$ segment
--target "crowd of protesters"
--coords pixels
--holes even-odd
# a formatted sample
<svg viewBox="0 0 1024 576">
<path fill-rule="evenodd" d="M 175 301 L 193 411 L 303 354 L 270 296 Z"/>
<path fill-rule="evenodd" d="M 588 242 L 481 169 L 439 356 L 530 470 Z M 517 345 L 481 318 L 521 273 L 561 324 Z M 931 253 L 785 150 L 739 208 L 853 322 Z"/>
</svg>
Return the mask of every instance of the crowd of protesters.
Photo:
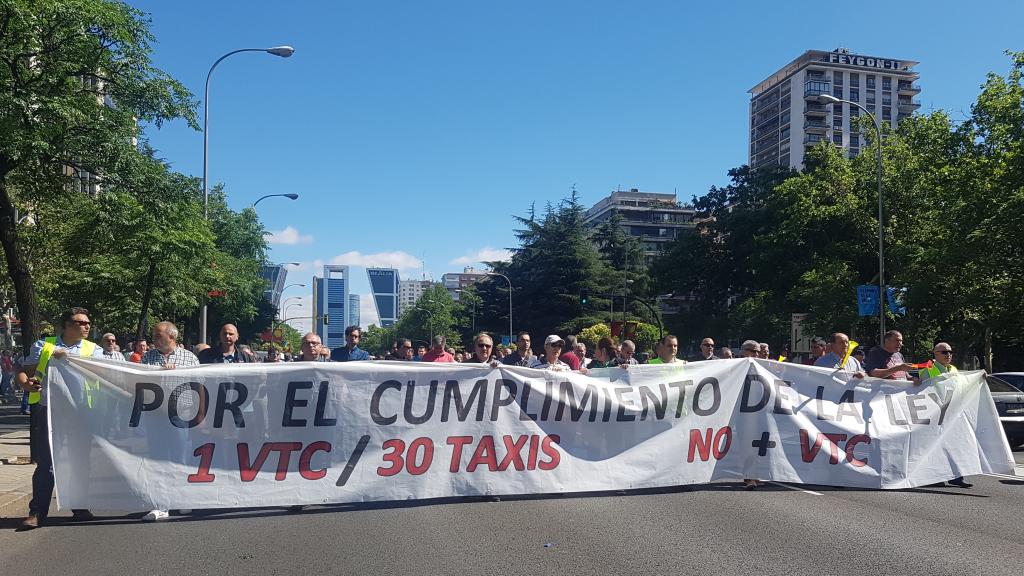
<svg viewBox="0 0 1024 576">
<path fill-rule="evenodd" d="M 299 352 L 294 355 L 270 346 L 263 359 L 242 343 L 236 325 L 222 325 L 215 345 L 201 343 L 189 349 L 179 342 L 178 328 L 170 321 L 159 322 L 152 327 L 151 338 L 130 341 L 122 352 L 115 334 L 103 333 L 97 344 L 86 339 L 93 332 L 88 310 L 74 307 L 61 314 L 59 334 L 36 341 L 25 358 L 18 358 L 9 350 L 4 350 L 0 359 L 3 377 L 0 381 L 0 400 L 17 401 L 15 392 L 21 390 L 22 413 L 30 415 L 32 457 L 37 466 L 33 478 L 33 496 L 29 505 L 29 516 L 22 521 L 22 529 L 36 528 L 45 522 L 54 487 L 51 450 L 49 443 L 45 387 L 48 361 L 70 355 L 156 366 L 166 370 L 200 365 L 266 362 L 340 362 L 376 360 L 502 365 L 586 373 L 590 370 L 688 362 L 679 358 L 678 337 L 667 334 L 655 344 L 654 350 L 638 353 L 635 343 L 627 338 L 618 343 L 610 337 L 601 338 L 588 354 L 587 345 L 575 336 L 548 335 L 536 348 L 529 332 L 518 332 L 513 348 L 495 344 L 493 337 L 485 333 L 476 334 L 469 350 L 459 351 L 448 345 L 443 335 L 433 336 L 430 346 L 413 344 L 410 338 L 397 338 L 382 359 L 359 347 L 363 331 L 356 325 L 345 328 L 345 345 L 330 350 L 314 332 L 303 335 Z M 904 337 L 895 329 L 884 334 L 883 342 L 865 354 L 861 349 L 852 350 L 848 336 L 837 332 L 828 339 L 814 338 L 810 355 L 803 363 L 850 373 L 855 378 L 871 377 L 915 381 L 954 371 L 951 346 L 943 341 L 934 346 L 934 359 L 920 365 L 909 364 L 900 353 Z M 724 346 L 717 349 L 713 338 L 704 338 L 689 363 L 735 358 L 732 348 Z M 748 339 L 740 345 L 737 357 L 771 359 L 769 344 Z M 143 520 L 154 521 L 168 518 L 169 510 L 153 510 L 143 516 Z M 73 510 L 72 521 L 88 520 L 94 516 L 87 510 Z M 748 490 L 760 485 L 758 480 L 745 479 Z M 971 487 L 959 477 L 950 483 L 962 487 Z"/>
</svg>

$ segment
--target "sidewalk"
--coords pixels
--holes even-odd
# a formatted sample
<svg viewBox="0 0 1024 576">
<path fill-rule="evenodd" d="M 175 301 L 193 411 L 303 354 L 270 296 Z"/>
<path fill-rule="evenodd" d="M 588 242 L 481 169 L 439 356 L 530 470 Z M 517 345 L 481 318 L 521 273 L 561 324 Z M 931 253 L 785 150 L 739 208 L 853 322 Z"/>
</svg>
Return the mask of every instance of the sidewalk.
<svg viewBox="0 0 1024 576">
<path fill-rule="evenodd" d="M 0 518 L 19 518 L 25 515 L 28 502 L 31 496 L 31 477 L 36 466 L 27 463 L 29 458 L 29 417 L 18 414 L 20 405 L 0 405 Z M 14 462 L 26 462 L 18 465 Z"/>
</svg>

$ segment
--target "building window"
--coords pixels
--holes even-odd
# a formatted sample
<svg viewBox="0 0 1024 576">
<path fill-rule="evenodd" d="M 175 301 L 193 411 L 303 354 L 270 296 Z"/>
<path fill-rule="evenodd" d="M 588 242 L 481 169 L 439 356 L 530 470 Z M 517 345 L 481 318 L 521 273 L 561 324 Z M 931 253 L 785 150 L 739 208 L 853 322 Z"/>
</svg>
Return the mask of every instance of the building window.
<svg viewBox="0 0 1024 576">
<path fill-rule="evenodd" d="M 780 120 L 781 124 L 785 124 L 790 122 L 791 117 L 791 113 L 788 109 L 781 115 Z"/>
<path fill-rule="evenodd" d="M 891 120 L 891 106 L 883 106 L 882 113 L 882 119 L 885 120 Z"/>
<path fill-rule="evenodd" d="M 884 91 L 890 91 L 891 89 L 891 78 L 889 77 L 883 77 L 882 80 L 882 86 Z"/>
<path fill-rule="evenodd" d="M 779 158 L 779 164 L 783 166 L 788 166 L 790 163 L 790 156 L 791 155 L 787 154 Z"/>
<path fill-rule="evenodd" d="M 842 130 L 843 126 L 843 116 L 833 116 L 833 129 L 838 130 Z"/>
<path fill-rule="evenodd" d="M 833 80 L 834 84 L 841 85 L 844 83 L 843 76 L 843 72 L 839 71 L 833 71 Z"/>
<path fill-rule="evenodd" d="M 885 93 L 883 93 L 882 100 L 882 104 L 885 105 L 891 105 L 892 103 L 892 99 L 891 94 Z"/>
<path fill-rule="evenodd" d="M 860 112 L 859 108 L 853 107 L 855 106 L 850 106 L 850 113 L 851 119 L 854 118 L 859 117 Z M 851 127 L 852 125 L 852 120 L 851 122 Z"/>
<path fill-rule="evenodd" d="M 859 89 L 854 88 L 850 88 L 850 95 L 849 100 L 850 100 L 854 102 L 860 102 Z"/>
<path fill-rule="evenodd" d="M 859 73 L 855 73 L 851 72 L 850 75 L 850 85 L 854 87 L 860 86 L 859 85 Z"/>
<path fill-rule="evenodd" d="M 860 144 L 860 138 L 859 134 L 850 134 L 850 145 L 851 149 L 855 148 L 859 148 Z"/>
<path fill-rule="evenodd" d="M 873 75 L 866 75 L 866 88 L 871 89 L 875 89 L 875 76 Z"/>
<path fill-rule="evenodd" d="M 790 129 L 791 128 L 787 127 L 781 130 L 780 135 L 780 139 L 786 139 L 790 137 Z"/>
<path fill-rule="evenodd" d="M 843 138 L 842 133 L 838 132 L 834 133 L 833 134 L 832 139 L 834 144 L 841 146 L 843 142 Z"/>
<path fill-rule="evenodd" d="M 843 97 L 843 90 L 842 86 L 834 86 L 833 89 L 833 96 L 837 98 L 842 99 Z"/>
<path fill-rule="evenodd" d="M 866 93 L 866 105 L 874 105 L 876 102 L 876 98 L 875 94 L 876 94 L 874 90 L 868 90 Z"/>
</svg>

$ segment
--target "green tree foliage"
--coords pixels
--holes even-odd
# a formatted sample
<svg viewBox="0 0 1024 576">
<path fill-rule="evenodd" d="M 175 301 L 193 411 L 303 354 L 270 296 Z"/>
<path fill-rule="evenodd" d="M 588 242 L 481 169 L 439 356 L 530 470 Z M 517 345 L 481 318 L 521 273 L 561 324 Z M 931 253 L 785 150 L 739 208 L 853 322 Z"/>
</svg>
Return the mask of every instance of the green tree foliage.
<svg viewBox="0 0 1024 576">
<path fill-rule="evenodd" d="M 65 197 L 69 174 L 79 169 L 104 178 L 118 172 L 125 157 L 136 153 L 135 141 L 140 135 L 140 123 L 160 123 L 180 116 L 195 126 L 194 102 L 184 86 L 150 64 L 150 45 L 154 39 L 144 14 L 124 4 L 102 0 L 7 0 L 0 5 L 0 227 L 0 241 L 17 300 L 26 347 L 37 336 L 40 317 L 34 277 L 44 271 L 30 259 L 14 216 L 36 210 L 60 218 L 48 204 L 65 204 L 54 199 Z"/>
<path fill-rule="evenodd" d="M 429 342 L 432 335 L 444 335 L 447 341 L 452 346 L 461 340 L 462 327 L 457 325 L 457 307 L 447 290 L 443 286 L 435 284 L 428 288 L 416 302 L 415 306 L 406 309 L 395 325 L 395 332 L 398 336 L 413 339 L 418 343 Z"/>
</svg>

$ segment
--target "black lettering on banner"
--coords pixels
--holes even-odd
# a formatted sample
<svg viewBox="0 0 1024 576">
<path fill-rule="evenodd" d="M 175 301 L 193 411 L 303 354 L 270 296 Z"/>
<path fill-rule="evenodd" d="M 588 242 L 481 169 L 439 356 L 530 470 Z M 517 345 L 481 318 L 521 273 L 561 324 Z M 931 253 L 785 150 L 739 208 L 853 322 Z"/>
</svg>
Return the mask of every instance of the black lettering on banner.
<svg viewBox="0 0 1024 576">
<path fill-rule="evenodd" d="M 208 393 L 205 387 L 201 384 L 197 382 L 187 382 L 176 387 L 172 392 L 169 398 L 168 407 L 168 415 L 170 423 L 176 427 L 181 428 L 191 428 L 197 426 L 204 419 L 207 407 L 208 399 Z M 199 396 L 199 400 L 196 413 L 189 421 L 185 421 L 180 418 L 178 414 L 178 405 L 181 394 L 193 391 Z"/>
<path fill-rule="evenodd" d="M 308 422 L 304 419 L 299 419 L 293 418 L 293 412 L 295 407 L 304 407 L 308 405 L 308 400 L 295 398 L 298 390 L 309 390 L 313 388 L 313 381 L 293 381 L 288 383 L 285 403 L 282 420 L 282 427 L 305 427 Z"/>
<path fill-rule="evenodd" d="M 834 417 L 824 413 L 824 403 L 823 399 L 824 393 L 824 386 L 819 386 L 816 390 L 816 399 L 817 419 L 824 421 L 833 421 Z"/>
<path fill-rule="evenodd" d="M 329 382 L 323 381 L 319 383 L 316 411 L 314 417 L 314 427 L 333 426 L 337 425 L 337 418 L 325 418 L 326 404 L 329 397 Z"/>
<path fill-rule="evenodd" d="M 409 380 L 406 385 L 404 408 L 404 416 L 406 421 L 410 424 L 422 424 L 428 421 L 432 417 L 438 384 L 438 380 L 432 380 L 429 385 L 427 403 L 423 413 L 419 416 L 415 416 L 412 411 L 416 385 L 415 380 Z"/>
<path fill-rule="evenodd" d="M 397 422 L 397 414 L 385 417 L 380 413 L 380 402 L 384 392 L 389 389 L 401 391 L 401 383 L 396 380 L 387 380 L 379 385 L 374 391 L 371 397 L 370 406 L 370 410 L 371 418 L 376 425 L 389 425 Z"/>
<path fill-rule="evenodd" d="M 678 382 L 672 382 L 667 385 L 678 390 L 678 395 L 675 416 L 677 418 L 681 418 L 683 414 L 683 410 L 686 396 L 685 387 L 692 384 L 692 381 L 682 381 Z"/>
<path fill-rule="evenodd" d="M 336 482 L 336 486 L 344 486 L 349 479 L 356 465 L 360 459 L 364 451 L 370 440 L 370 435 L 364 435 L 359 440 L 355 449 L 349 458 L 344 469 Z"/>
<path fill-rule="evenodd" d="M 768 383 L 758 374 L 747 374 L 744 381 L 741 398 L 740 409 L 741 413 L 757 412 L 763 409 L 767 404 L 771 398 L 771 390 Z M 750 394 L 755 382 L 760 386 L 761 391 L 759 400 L 753 404 L 750 403 Z"/>
<path fill-rule="evenodd" d="M 530 381 L 525 381 L 522 388 L 520 402 L 520 412 L 519 421 L 525 421 L 530 420 L 537 421 L 537 415 L 529 413 L 527 410 L 530 395 L 532 388 Z"/>
<path fill-rule="evenodd" d="M 721 394 L 719 382 L 716 378 L 710 377 L 706 377 L 699 382 L 696 387 L 694 392 L 692 409 L 694 413 L 700 416 L 707 416 L 713 414 L 720 408 L 721 402 Z M 700 403 L 701 394 L 706 386 L 711 386 L 713 397 L 712 405 L 707 408 L 701 408 Z"/>
<path fill-rule="evenodd" d="M 840 397 L 837 411 L 836 420 L 841 422 L 844 417 L 851 416 L 860 424 L 864 424 L 864 420 L 855 405 L 856 401 L 854 390 L 847 390 Z"/>
<path fill-rule="evenodd" d="M 460 422 L 466 421 L 475 402 L 476 404 L 476 414 L 474 420 L 478 422 L 483 421 L 485 405 L 485 397 L 488 380 L 480 379 L 474 385 L 467 400 L 463 402 L 459 380 L 446 380 L 442 409 L 441 422 L 448 422 L 450 417 L 450 408 L 453 401 L 455 405 L 456 415 Z M 524 386 L 524 394 L 528 394 L 528 386 Z"/>
<path fill-rule="evenodd" d="M 555 417 L 555 421 L 561 421 L 567 405 L 570 407 L 570 417 L 573 422 L 579 421 L 586 408 L 589 400 L 591 406 L 590 409 L 589 421 L 593 423 L 596 419 L 599 396 L 596 387 L 588 384 L 579 401 L 577 402 L 574 391 L 573 385 L 571 381 L 562 381 L 559 387 L 559 402 Z"/>
<path fill-rule="evenodd" d="M 938 425 L 942 425 L 944 421 L 945 415 L 951 403 L 954 394 L 954 390 L 951 386 L 943 390 L 944 394 L 941 399 L 937 393 L 930 392 L 926 395 L 935 402 L 940 407 L 940 414 L 937 423 Z"/>
<path fill-rule="evenodd" d="M 782 388 L 784 387 L 791 388 L 791 382 L 776 379 L 774 380 L 775 398 L 773 413 L 783 415 L 792 415 L 793 411 L 792 408 L 783 404 L 783 398 L 789 398 L 788 392 L 783 392 Z"/>
<path fill-rule="evenodd" d="M 540 415 L 540 420 L 547 421 L 552 400 L 554 393 L 554 383 L 549 380 L 545 382 L 546 392 L 542 403 L 542 407 Z"/>
<path fill-rule="evenodd" d="M 664 419 L 668 402 L 668 392 L 666 384 L 659 384 L 659 389 L 661 393 L 660 397 L 654 394 L 648 386 L 642 386 L 639 388 L 642 407 L 641 420 L 646 420 L 649 410 L 648 398 L 654 406 L 656 420 Z"/>
<path fill-rule="evenodd" d="M 162 404 L 164 396 L 163 390 L 157 383 L 137 382 L 135 386 L 135 392 L 133 409 L 129 423 L 129 427 L 138 427 L 142 412 L 155 410 Z M 153 400 L 150 402 L 145 402 L 145 391 L 153 392 Z"/>
<path fill-rule="evenodd" d="M 494 388 L 490 418 L 491 421 L 497 421 L 499 412 L 501 407 L 510 405 L 515 401 L 517 386 L 514 381 L 507 379 L 496 379 Z M 501 393 L 502 389 L 507 389 L 509 393 L 507 397 L 502 398 Z"/>
<path fill-rule="evenodd" d="M 923 400 L 920 396 L 914 396 L 908 395 L 904 398 L 913 424 L 922 425 L 926 425 L 931 423 L 931 419 L 927 418 L 922 418 L 918 415 L 927 409 L 926 407 L 919 404 L 919 402 Z"/>
<path fill-rule="evenodd" d="M 215 409 L 214 424 L 214 428 L 222 428 L 224 411 L 230 411 L 236 428 L 244 428 L 245 424 L 241 408 L 245 404 L 248 394 L 247 388 L 244 384 L 236 382 L 220 382 L 218 389 L 217 400 Z M 235 392 L 235 398 L 229 403 L 226 398 L 228 390 Z"/>
<path fill-rule="evenodd" d="M 630 387 L 619 387 L 614 389 L 614 392 L 618 408 L 616 416 L 616 421 L 620 422 L 627 421 L 636 421 L 636 414 L 626 414 L 626 407 L 635 408 L 635 402 L 631 399 L 624 399 L 622 394 L 630 393 L 633 389 Z"/>
</svg>

